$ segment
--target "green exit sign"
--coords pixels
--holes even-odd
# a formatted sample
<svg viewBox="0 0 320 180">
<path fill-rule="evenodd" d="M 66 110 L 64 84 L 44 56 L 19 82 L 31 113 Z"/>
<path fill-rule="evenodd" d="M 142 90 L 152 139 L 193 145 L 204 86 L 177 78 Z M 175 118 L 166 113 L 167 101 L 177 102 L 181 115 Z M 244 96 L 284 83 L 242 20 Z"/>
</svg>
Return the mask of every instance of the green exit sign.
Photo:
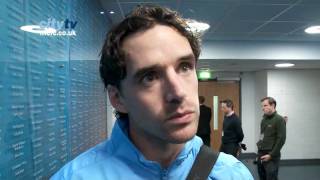
<svg viewBox="0 0 320 180">
<path fill-rule="evenodd" d="M 203 80 L 207 79 L 211 79 L 211 72 L 209 71 L 200 71 L 198 74 L 198 79 Z"/>
</svg>

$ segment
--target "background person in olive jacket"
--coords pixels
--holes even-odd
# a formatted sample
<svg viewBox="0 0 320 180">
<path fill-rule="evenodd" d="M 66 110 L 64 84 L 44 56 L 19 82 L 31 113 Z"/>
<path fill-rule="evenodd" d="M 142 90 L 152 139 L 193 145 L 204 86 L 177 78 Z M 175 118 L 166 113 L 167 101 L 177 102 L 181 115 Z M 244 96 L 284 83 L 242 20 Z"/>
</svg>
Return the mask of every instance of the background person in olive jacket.
<svg viewBox="0 0 320 180">
<path fill-rule="evenodd" d="M 276 112 L 276 102 L 274 98 L 270 97 L 264 97 L 261 101 L 264 114 L 263 118 L 261 122 L 260 130 L 261 136 L 260 134 L 260 139 L 257 143 L 258 151 L 258 155 L 257 164 L 259 176 L 261 180 L 278 180 L 278 173 L 280 157 L 281 156 L 280 151 L 285 142 L 286 138 L 286 127 L 284 118 Z"/>
<path fill-rule="evenodd" d="M 197 136 L 199 136 L 202 140 L 204 144 L 210 147 L 210 131 L 211 133 L 210 126 L 210 122 L 212 113 L 211 112 L 211 108 L 207 106 L 204 105 L 205 99 L 203 96 L 199 96 L 200 110 L 200 114 L 198 126 L 197 132 Z"/>
</svg>

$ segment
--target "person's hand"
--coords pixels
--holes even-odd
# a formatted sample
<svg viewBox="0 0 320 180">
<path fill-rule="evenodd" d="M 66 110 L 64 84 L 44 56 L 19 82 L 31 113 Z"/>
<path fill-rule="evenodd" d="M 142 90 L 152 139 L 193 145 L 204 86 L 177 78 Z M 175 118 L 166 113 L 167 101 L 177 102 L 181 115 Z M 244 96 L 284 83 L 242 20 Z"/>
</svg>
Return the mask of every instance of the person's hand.
<svg viewBox="0 0 320 180">
<path fill-rule="evenodd" d="M 260 158 L 262 162 L 266 162 L 270 160 L 271 160 L 271 155 L 267 154 L 263 156 L 260 157 L 262 158 Z"/>
</svg>

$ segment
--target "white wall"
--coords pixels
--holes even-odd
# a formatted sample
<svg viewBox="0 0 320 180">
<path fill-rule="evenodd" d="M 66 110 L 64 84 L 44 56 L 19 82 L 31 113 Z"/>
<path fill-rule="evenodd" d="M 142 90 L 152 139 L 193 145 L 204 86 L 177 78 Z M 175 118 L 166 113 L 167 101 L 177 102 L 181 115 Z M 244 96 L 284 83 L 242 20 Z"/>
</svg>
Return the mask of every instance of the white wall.
<svg viewBox="0 0 320 180">
<path fill-rule="evenodd" d="M 277 102 L 277 110 L 279 114 L 288 116 L 289 120 L 287 126 L 287 140 L 282 150 L 282 159 L 320 159 L 320 120 L 318 117 L 320 106 L 320 70 L 273 70 L 271 71 L 264 71 L 255 73 L 251 72 L 242 74 L 241 79 L 241 87 L 242 93 L 241 97 L 243 130 L 244 130 L 245 137 L 244 141 L 248 146 L 247 152 L 256 152 L 256 147 L 255 143 L 258 141 L 259 135 L 260 122 L 262 118 L 262 111 L 260 105 L 260 99 L 268 95 L 274 97 Z"/>
<path fill-rule="evenodd" d="M 242 126 L 244 135 L 244 139 L 243 141 L 247 146 L 247 151 L 245 152 L 256 152 L 255 138 L 256 136 L 254 129 L 256 128 L 255 117 L 253 114 L 256 105 L 255 100 L 255 91 L 254 93 L 255 87 L 255 79 L 254 74 L 256 73 L 245 73 L 241 75 L 241 105 L 241 114 Z"/>
<path fill-rule="evenodd" d="M 260 134 L 260 123 L 262 119 L 263 113 L 261 107 L 261 103 L 260 101 L 262 98 L 267 96 L 267 86 L 268 88 L 267 79 L 267 71 L 259 71 L 261 72 L 256 72 L 255 77 L 255 111 L 254 109 L 255 117 L 255 122 L 254 120 L 255 125 L 256 125 L 254 130 L 255 132 L 255 143 L 259 140 Z"/>
<path fill-rule="evenodd" d="M 260 72 L 247 72 L 242 74 L 241 79 L 241 105 L 242 113 L 241 111 L 242 126 L 244 133 L 245 137 L 243 142 L 247 144 L 247 149 L 246 153 L 253 153 L 257 152 L 256 142 L 258 141 L 259 136 L 260 132 L 259 128 L 260 126 L 260 122 L 262 118 L 262 114 L 260 106 L 260 99 L 267 96 L 267 71 L 262 71 Z"/>
<path fill-rule="evenodd" d="M 279 114 L 289 116 L 289 121 L 287 125 L 287 140 L 282 150 L 282 159 L 307 159 L 320 158 L 320 121 L 318 113 L 320 112 L 320 70 L 274 70 L 272 71 L 248 72 L 242 73 L 241 78 L 241 102 L 242 110 L 241 115 L 243 131 L 245 136 L 243 142 L 247 144 L 247 153 L 257 152 L 256 143 L 258 140 L 260 132 L 260 123 L 263 115 L 261 110 L 260 99 L 266 96 L 273 96 L 277 101 L 277 110 Z M 113 113 L 113 108 L 108 100 L 107 108 L 108 124 L 108 137 L 110 136 L 115 120 Z"/>
<path fill-rule="evenodd" d="M 286 115 L 289 117 L 287 128 L 287 140 L 282 150 L 282 157 L 285 159 L 302 159 L 320 158 L 320 121 L 319 117 L 320 103 L 320 70 L 288 70 L 286 71 L 268 71 L 268 96 L 272 96 L 276 99 L 278 104 L 277 107 L 279 114 Z"/>
</svg>

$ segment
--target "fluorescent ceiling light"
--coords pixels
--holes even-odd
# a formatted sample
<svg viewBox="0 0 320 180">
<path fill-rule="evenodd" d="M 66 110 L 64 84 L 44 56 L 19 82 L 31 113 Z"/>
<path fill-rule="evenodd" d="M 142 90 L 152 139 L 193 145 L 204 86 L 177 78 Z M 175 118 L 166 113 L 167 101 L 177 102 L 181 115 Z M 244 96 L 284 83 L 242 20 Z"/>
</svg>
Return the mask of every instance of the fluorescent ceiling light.
<svg viewBox="0 0 320 180">
<path fill-rule="evenodd" d="M 210 25 L 206 23 L 196 21 L 196 20 L 189 19 L 188 21 L 187 19 L 187 23 L 188 25 L 190 30 L 195 33 L 199 33 L 201 34 L 203 33 L 210 28 Z"/>
<path fill-rule="evenodd" d="M 111 10 L 112 11 L 109 11 L 110 14 L 114 14 L 115 12 Z"/>
<path fill-rule="evenodd" d="M 103 15 L 104 13 L 104 11 L 102 11 L 99 13 Z"/>
<path fill-rule="evenodd" d="M 282 68 L 291 67 L 295 66 L 295 64 L 289 63 L 278 63 L 280 64 L 275 64 L 275 67 Z"/>
<path fill-rule="evenodd" d="M 44 28 L 39 26 L 40 25 L 24 25 L 26 26 L 21 26 L 20 29 L 24 31 L 38 34 L 45 34 L 52 33 L 56 33 L 56 29 L 49 27 Z"/>
<path fill-rule="evenodd" d="M 320 26 L 311 26 L 305 29 L 305 31 L 306 33 L 311 34 L 320 34 Z"/>
</svg>

